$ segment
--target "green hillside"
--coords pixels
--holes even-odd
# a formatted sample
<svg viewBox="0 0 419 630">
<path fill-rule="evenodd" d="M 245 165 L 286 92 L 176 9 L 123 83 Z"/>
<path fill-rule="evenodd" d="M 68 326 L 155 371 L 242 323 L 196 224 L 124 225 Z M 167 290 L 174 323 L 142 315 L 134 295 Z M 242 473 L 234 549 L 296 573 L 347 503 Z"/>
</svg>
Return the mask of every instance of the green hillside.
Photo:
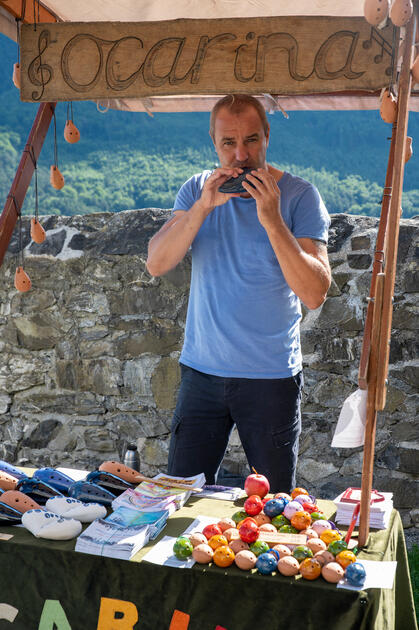
<svg viewBox="0 0 419 630">
<path fill-rule="evenodd" d="M 145 114 L 109 111 L 102 115 L 92 102 L 74 103 L 74 120 L 81 133 L 81 141 L 75 145 L 66 144 L 62 136 L 68 105 L 62 102 L 57 108 L 57 125 L 59 166 L 66 179 L 66 186 L 59 192 L 49 186 L 49 167 L 53 160 L 53 135 L 51 126 L 39 162 L 40 213 L 73 214 L 100 211 L 113 211 L 150 206 L 170 208 L 179 185 L 195 172 L 213 167 L 217 159 L 208 134 L 209 113 L 155 114 L 153 118 Z M 269 161 L 308 179 L 317 185 L 330 212 L 347 212 L 378 216 L 388 154 L 390 126 L 381 121 L 378 111 L 367 112 L 291 112 L 288 120 L 279 113 L 269 116 L 271 127 Z M 17 53 L 16 44 L 0 35 L 0 179 L 0 197 L 5 199 L 38 106 L 20 102 L 19 95 L 11 80 L 12 69 Z M 415 154 L 406 167 L 403 216 L 412 216 L 419 212 L 418 158 Z M 410 114 L 409 134 L 419 138 L 419 114 Z M 33 191 L 29 190 L 24 208 L 25 213 L 33 212 Z"/>
</svg>

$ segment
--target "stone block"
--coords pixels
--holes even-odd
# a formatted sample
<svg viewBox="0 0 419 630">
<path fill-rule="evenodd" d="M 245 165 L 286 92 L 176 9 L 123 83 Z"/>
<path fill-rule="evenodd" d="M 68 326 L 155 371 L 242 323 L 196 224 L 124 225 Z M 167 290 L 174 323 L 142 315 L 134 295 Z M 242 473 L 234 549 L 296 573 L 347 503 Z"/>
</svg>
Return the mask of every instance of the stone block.
<svg viewBox="0 0 419 630">
<path fill-rule="evenodd" d="M 151 385 L 154 399 L 158 408 L 163 409 L 174 409 L 176 402 L 176 396 L 180 381 L 180 370 L 178 360 L 170 357 L 163 357 L 155 369 L 152 376 Z"/>
<path fill-rule="evenodd" d="M 52 391 L 42 387 L 37 387 L 23 392 L 19 392 L 14 395 L 13 402 L 11 408 L 11 415 L 16 416 L 41 413 L 39 412 L 50 413 L 77 414 L 85 415 L 103 413 L 105 410 L 102 397 L 96 396 L 90 392 L 72 392 L 60 389 Z"/>
<path fill-rule="evenodd" d="M 397 446 L 399 450 L 399 457 L 400 459 L 399 470 L 405 472 L 416 475 L 419 475 L 419 442 L 417 441 L 415 442 L 400 442 Z"/>
<path fill-rule="evenodd" d="M 137 357 L 145 353 L 150 353 L 162 355 L 167 355 L 176 350 L 180 350 L 183 331 L 175 326 L 171 329 L 145 330 L 137 334 L 131 333 L 117 338 L 114 343 L 116 356 L 122 359 Z"/>
<path fill-rule="evenodd" d="M 81 287 L 77 286 L 71 289 L 66 297 L 66 301 L 65 305 L 68 310 L 75 313 L 82 312 L 92 313 L 96 316 L 105 315 L 109 315 L 110 311 L 107 296 L 101 291 L 99 286 L 89 285 L 91 286 L 82 285 Z"/>
<path fill-rule="evenodd" d="M 52 419 L 47 419 L 41 421 L 21 442 L 21 446 L 29 446 L 32 448 L 46 448 L 50 441 L 54 439 L 62 425 L 58 420 Z"/>
<path fill-rule="evenodd" d="M 53 348 L 58 341 L 64 336 L 71 326 L 71 322 L 65 319 L 59 314 L 53 314 L 47 311 L 43 311 L 30 316 L 16 317 L 13 321 L 16 328 L 19 345 L 30 350 L 39 350 Z"/>
<path fill-rule="evenodd" d="M 323 305 L 317 320 L 318 326 L 325 329 L 335 327 L 339 327 L 343 330 L 363 330 L 363 320 L 362 305 L 359 299 L 354 299 L 346 297 L 336 298 L 328 298 Z"/>
<path fill-rule="evenodd" d="M 303 477 L 308 483 L 313 483 L 338 472 L 338 468 L 331 463 L 326 462 L 306 457 L 306 458 L 300 461 L 297 466 L 297 475 Z"/>
<path fill-rule="evenodd" d="M 125 362 L 123 370 L 123 384 L 126 394 L 130 395 L 135 395 L 139 397 L 152 400 L 153 396 L 152 393 L 150 380 L 154 369 L 160 361 L 160 357 L 146 354 L 136 359 L 130 360 Z"/>
<path fill-rule="evenodd" d="M 358 235 L 360 236 L 355 236 L 351 238 L 351 248 L 353 251 L 360 250 L 370 249 L 371 245 L 371 241 L 369 236 L 363 235 Z"/>
<path fill-rule="evenodd" d="M 6 393 L 0 392 L 0 415 L 6 414 L 8 412 L 10 405 L 12 401 L 11 397 Z"/>
<path fill-rule="evenodd" d="M 46 289 L 38 288 L 23 294 L 21 293 L 16 293 L 12 298 L 10 304 L 10 311 L 14 314 L 19 313 L 17 314 L 31 315 L 36 312 L 42 311 L 55 305 L 57 301 L 53 291 Z"/>
<path fill-rule="evenodd" d="M 369 269 L 372 262 L 372 258 L 370 254 L 348 254 L 348 264 L 350 268 L 355 269 Z"/>
</svg>

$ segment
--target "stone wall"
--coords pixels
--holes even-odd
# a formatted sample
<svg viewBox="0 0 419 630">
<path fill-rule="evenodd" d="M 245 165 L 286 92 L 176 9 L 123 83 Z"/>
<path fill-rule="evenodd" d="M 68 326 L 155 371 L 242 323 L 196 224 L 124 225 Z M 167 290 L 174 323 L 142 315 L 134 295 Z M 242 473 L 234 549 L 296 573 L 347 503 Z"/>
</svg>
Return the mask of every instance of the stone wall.
<svg viewBox="0 0 419 630">
<path fill-rule="evenodd" d="M 18 294 L 12 282 L 17 261 L 18 234 L 16 230 L 0 275 L 0 459 L 33 466 L 60 465 L 91 469 L 106 459 L 121 458 L 126 442 L 137 442 L 144 472 L 150 475 L 166 467 L 171 417 L 179 380 L 178 362 L 186 313 L 190 263 L 188 259 L 163 278 L 153 279 L 144 268 L 148 240 L 168 216 L 166 210 L 152 209 L 127 212 L 67 217 L 45 217 L 42 222 L 47 232 L 47 240 L 41 245 L 29 242 L 29 219 L 23 219 L 23 243 L 25 247 L 25 268 L 34 286 L 28 294 Z M 328 299 L 320 309 L 303 314 L 302 331 L 306 384 L 297 482 L 324 498 L 331 498 L 348 486 L 359 486 L 363 449 L 331 449 L 330 443 L 343 401 L 355 388 L 377 225 L 377 219 L 339 214 L 332 217 L 329 251 L 334 277 Z M 417 505 L 418 435 L 415 423 L 415 386 L 418 382 L 417 343 L 417 309 L 418 271 L 413 258 L 418 239 L 418 221 L 402 220 L 394 310 L 387 409 L 379 414 L 377 431 L 374 488 L 393 492 L 406 526 L 411 525 L 411 510 Z M 234 431 L 223 463 L 222 476 L 233 482 L 249 472 L 237 435 Z"/>
</svg>

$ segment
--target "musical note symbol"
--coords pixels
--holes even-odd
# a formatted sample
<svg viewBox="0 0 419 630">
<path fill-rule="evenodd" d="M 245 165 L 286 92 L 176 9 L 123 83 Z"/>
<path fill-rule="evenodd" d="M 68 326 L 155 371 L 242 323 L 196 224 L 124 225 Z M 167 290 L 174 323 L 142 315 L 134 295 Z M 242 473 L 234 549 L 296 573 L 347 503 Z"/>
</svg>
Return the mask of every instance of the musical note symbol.
<svg viewBox="0 0 419 630">
<path fill-rule="evenodd" d="M 51 80 L 53 75 L 52 67 L 47 64 L 42 63 L 42 59 L 41 56 L 52 42 L 49 30 L 43 30 L 40 34 L 38 40 L 38 54 L 31 62 L 28 69 L 28 75 L 32 84 L 42 86 L 42 90 L 38 95 L 36 91 L 32 92 L 32 98 L 35 100 L 40 100 L 43 95 L 45 87 Z M 45 77 L 44 71 L 48 75 Z M 41 79 L 37 79 L 39 75 Z"/>
<path fill-rule="evenodd" d="M 373 57 L 373 61 L 377 64 L 382 62 L 384 57 L 384 53 L 388 54 L 392 59 L 393 53 L 392 47 L 373 26 L 371 28 L 370 39 L 364 41 L 362 45 L 364 49 L 368 50 L 372 47 L 372 43 L 376 42 L 380 48 L 380 52 Z M 386 75 L 390 75 L 392 71 L 391 67 L 388 67 L 385 71 Z"/>
</svg>

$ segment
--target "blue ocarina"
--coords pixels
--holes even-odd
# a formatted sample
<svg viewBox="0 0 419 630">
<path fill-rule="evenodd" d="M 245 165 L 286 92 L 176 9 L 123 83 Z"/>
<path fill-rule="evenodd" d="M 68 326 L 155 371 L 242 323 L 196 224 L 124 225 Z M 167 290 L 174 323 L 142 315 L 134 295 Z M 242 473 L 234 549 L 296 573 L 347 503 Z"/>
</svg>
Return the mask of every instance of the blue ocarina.
<svg viewBox="0 0 419 630">
<path fill-rule="evenodd" d="M 68 496 L 85 502 L 95 502 L 106 506 L 110 506 L 116 497 L 116 495 L 102 487 L 92 482 L 86 481 L 73 482 L 68 491 Z"/>
<path fill-rule="evenodd" d="M 277 561 L 274 555 L 272 555 L 269 551 L 258 556 L 255 566 L 259 573 L 263 575 L 271 575 L 272 572 L 276 570 L 277 566 Z"/>
<path fill-rule="evenodd" d="M 63 496 L 63 494 L 55 488 L 41 480 L 34 478 L 26 478 L 18 482 L 16 489 L 22 492 L 34 500 L 40 505 L 44 505 L 48 499 L 54 496 Z"/>
<path fill-rule="evenodd" d="M 17 524 L 21 523 L 22 513 L 14 508 L 3 503 L 0 498 L 0 523 L 5 524 Z"/>
<path fill-rule="evenodd" d="M 104 471 L 100 471 L 96 470 L 88 474 L 86 478 L 86 481 L 94 483 L 118 495 L 130 488 L 134 488 L 134 485 L 111 473 Z"/>
<path fill-rule="evenodd" d="M 19 480 L 22 479 L 27 478 L 27 475 L 17 468 L 10 464 L 4 461 L 0 460 L 0 471 L 5 472 L 11 475 L 17 479 Z"/>
<path fill-rule="evenodd" d="M 67 493 L 70 486 L 74 483 L 74 479 L 72 479 L 65 474 L 53 468 L 40 468 L 34 472 L 33 477 L 51 486 L 57 490 L 62 493 Z"/>
</svg>

